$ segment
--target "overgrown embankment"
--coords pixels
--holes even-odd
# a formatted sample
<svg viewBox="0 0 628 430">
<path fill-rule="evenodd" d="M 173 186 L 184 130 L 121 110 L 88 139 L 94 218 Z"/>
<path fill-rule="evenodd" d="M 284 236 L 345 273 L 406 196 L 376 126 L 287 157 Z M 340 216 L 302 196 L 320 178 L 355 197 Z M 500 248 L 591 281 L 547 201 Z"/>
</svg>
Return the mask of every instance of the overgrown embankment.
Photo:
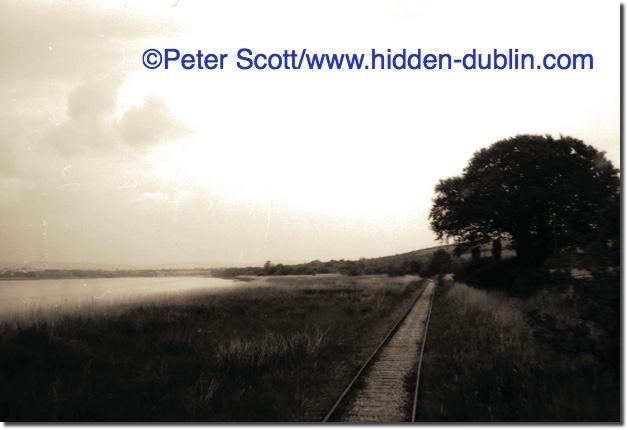
<svg viewBox="0 0 628 430">
<path fill-rule="evenodd" d="M 418 415 L 420 421 L 436 422 L 441 421 L 467 422 L 512 421 L 618 421 L 620 416 L 619 313 L 619 273 L 602 271 L 593 274 L 593 279 L 575 279 L 562 275 L 550 283 L 550 288 L 525 288 L 522 281 L 516 287 L 527 294 L 514 295 L 505 291 L 482 290 L 448 280 L 437 290 L 423 364 Z"/>
</svg>

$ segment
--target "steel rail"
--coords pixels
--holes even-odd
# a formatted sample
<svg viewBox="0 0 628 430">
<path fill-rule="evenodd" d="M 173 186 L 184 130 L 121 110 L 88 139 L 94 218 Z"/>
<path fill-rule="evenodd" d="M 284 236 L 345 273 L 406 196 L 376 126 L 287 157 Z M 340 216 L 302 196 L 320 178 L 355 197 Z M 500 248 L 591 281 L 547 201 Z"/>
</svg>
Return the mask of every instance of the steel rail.
<svg viewBox="0 0 628 430">
<path fill-rule="evenodd" d="M 418 361 L 415 384 L 414 397 L 412 407 L 411 422 L 416 422 L 416 415 L 418 403 L 418 398 L 419 386 L 420 380 L 421 368 L 428 332 L 430 319 L 431 315 L 435 292 L 434 290 L 431 297 L 430 302 L 428 313 L 425 322 L 425 327 L 419 356 Z"/>
<path fill-rule="evenodd" d="M 384 337 L 363 364 L 338 398 L 324 418 L 322 422 L 329 422 L 345 399 L 347 395 L 351 390 L 366 368 L 370 365 L 374 358 L 397 330 L 426 290 L 426 286 L 424 286 L 422 290 L 411 303 L 399 319 Z"/>
</svg>

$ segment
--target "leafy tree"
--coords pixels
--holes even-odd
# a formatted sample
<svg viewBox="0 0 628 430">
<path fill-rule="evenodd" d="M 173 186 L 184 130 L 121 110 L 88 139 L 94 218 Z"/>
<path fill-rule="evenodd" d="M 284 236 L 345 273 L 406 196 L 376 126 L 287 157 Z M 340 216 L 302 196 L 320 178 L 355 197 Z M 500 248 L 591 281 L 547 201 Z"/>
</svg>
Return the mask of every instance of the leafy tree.
<svg viewBox="0 0 628 430">
<path fill-rule="evenodd" d="M 619 204 L 619 173 L 603 153 L 575 138 L 531 135 L 520 135 L 496 143 L 475 153 L 461 175 L 442 180 L 438 183 L 430 216 L 431 226 L 440 238 L 452 238 L 459 243 L 485 243 L 497 239 L 510 239 L 522 263 L 539 265 L 556 252 L 570 246 L 580 246 L 593 237 L 603 242 L 618 236 L 619 226 L 617 219 Z"/>
<path fill-rule="evenodd" d="M 408 262 L 408 272 L 413 274 L 417 274 L 420 273 L 422 268 L 421 261 L 417 259 L 413 259 Z"/>
<path fill-rule="evenodd" d="M 283 264 L 279 263 L 280 264 L 275 265 L 272 271 L 274 275 L 286 275 L 290 274 L 290 270 L 285 266 Z"/>
<path fill-rule="evenodd" d="M 263 273 L 266 275 L 272 275 L 274 272 L 274 267 L 271 261 L 266 261 L 263 268 Z"/>
<path fill-rule="evenodd" d="M 425 270 L 421 274 L 421 276 L 426 277 L 433 276 L 439 274 L 444 274 L 452 271 L 452 267 L 453 261 L 450 254 L 446 250 L 439 249 L 431 256 L 428 264 Z"/>
<path fill-rule="evenodd" d="M 402 276 L 406 274 L 404 269 L 398 264 L 391 264 L 387 267 L 386 272 L 390 277 Z"/>
</svg>

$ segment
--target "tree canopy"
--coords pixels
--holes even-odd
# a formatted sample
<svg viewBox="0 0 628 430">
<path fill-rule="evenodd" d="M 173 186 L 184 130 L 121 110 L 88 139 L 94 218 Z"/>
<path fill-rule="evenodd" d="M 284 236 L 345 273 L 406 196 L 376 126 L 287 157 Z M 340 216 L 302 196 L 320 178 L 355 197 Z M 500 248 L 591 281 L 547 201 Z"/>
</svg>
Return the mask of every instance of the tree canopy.
<svg viewBox="0 0 628 430">
<path fill-rule="evenodd" d="M 475 153 L 461 175 L 441 180 L 437 185 L 430 215 L 431 225 L 439 239 L 452 238 L 459 243 L 479 244 L 498 239 L 510 239 L 517 253 L 518 258 L 527 263 L 542 264 L 549 256 L 569 246 L 578 246 L 593 238 L 602 241 L 618 237 L 619 227 L 619 172 L 603 153 L 575 138 L 532 135 L 520 135 L 497 142 Z"/>
</svg>

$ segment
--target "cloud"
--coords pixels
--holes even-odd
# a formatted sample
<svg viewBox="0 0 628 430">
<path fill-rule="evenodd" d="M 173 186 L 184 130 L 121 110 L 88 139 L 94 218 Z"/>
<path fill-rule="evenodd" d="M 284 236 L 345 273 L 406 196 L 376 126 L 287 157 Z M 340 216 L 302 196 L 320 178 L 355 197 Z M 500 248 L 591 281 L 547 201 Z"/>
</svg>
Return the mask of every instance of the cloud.
<svg viewBox="0 0 628 430">
<path fill-rule="evenodd" d="M 121 75 L 114 74 L 105 78 L 88 80 L 79 84 L 67 97 L 67 111 L 66 119 L 51 128 L 45 141 L 53 149 L 63 154 L 84 153 L 90 150 L 102 150 L 113 149 L 120 146 L 143 147 L 164 143 L 185 135 L 188 129 L 178 120 L 172 116 L 162 100 L 154 96 L 148 96 L 140 106 L 131 106 L 118 120 L 114 117 L 118 91 L 122 82 Z"/>
<path fill-rule="evenodd" d="M 179 32 L 178 24 L 168 16 L 158 16 L 171 13 L 168 1 L 153 2 L 148 14 L 125 2 L 96 3 L 0 0 L 0 55 L 2 59 L 0 70 L 0 137 L 0 177 L 15 177 L 27 181 L 45 181 L 49 165 L 68 157 L 96 150 L 128 146 L 114 117 L 118 92 L 121 84 L 137 57 L 143 42 L 154 37 L 170 36 Z M 102 151 L 93 153 L 102 157 Z"/>
<path fill-rule="evenodd" d="M 140 106 L 132 106 L 124 114 L 119 123 L 120 130 L 125 141 L 130 144 L 137 145 L 143 145 L 159 143 L 165 140 L 172 139 L 185 135 L 187 131 L 186 127 L 180 122 L 171 116 L 164 102 L 153 96 L 149 96 L 144 100 L 144 104 Z"/>
<path fill-rule="evenodd" d="M 140 195 L 140 199 L 155 202 L 163 203 L 169 201 L 169 197 L 168 194 L 161 192 L 144 192 Z"/>
<path fill-rule="evenodd" d="M 120 76 L 116 75 L 111 75 L 98 81 L 93 79 L 83 82 L 69 94 L 67 102 L 67 114 L 72 119 L 79 119 L 85 117 L 99 118 L 99 117 L 113 114 L 115 107 L 118 90 L 122 80 Z"/>
<path fill-rule="evenodd" d="M 33 2 L 5 0 L 0 3 L 0 51 L 3 63 L 0 69 L 0 80 L 67 79 L 74 80 L 82 76 L 96 74 L 104 70 L 123 67 L 128 53 L 133 51 L 132 41 L 160 34 L 170 34 L 177 31 L 176 25 L 167 20 L 158 23 L 154 20 L 131 13 L 120 3 L 117 7 L 111 4 L 81 4 L 77 2 Z M 165 5 L 154 4 L 154 9 L 163 9 Z"/>
<path fill-rule="evenodd" d="M 17 147 L 16 143 L 21 139 L 21 131 L 15 121 L 9 121 L 9 117 L 0 117 L 0 143 L 0 147 L 2 150 L 2 155 L 0 158 L 0 177 L 5 176 L 13 176 L 19 173 L 18 159 L 17 154 Z"/>
<path fill-rule="evenodd" d="M 140 199 L 153 202 L 162 203 L 169 203 L 180 204 L 195 197 L 195 192 L 191 190 L 178 188 L 167 187 L 162 191 L 145 191 L 140 194 Z"/>
<path fill-rule="evenodd" d="M 109 145 L 113 145 L 119 140 L 116 135 L 113 117 L 117 96 L 117 91 L 121 83 L 121 75 L 113 75 L 100 79 L 92 79 L 82 82 L 68 94 L 66 105 L 66 119 L 51 127 L 42 142 L 52 150 L 64 154 L 83 152 L 88 149 L 103 148 Z"/>
</svg>

